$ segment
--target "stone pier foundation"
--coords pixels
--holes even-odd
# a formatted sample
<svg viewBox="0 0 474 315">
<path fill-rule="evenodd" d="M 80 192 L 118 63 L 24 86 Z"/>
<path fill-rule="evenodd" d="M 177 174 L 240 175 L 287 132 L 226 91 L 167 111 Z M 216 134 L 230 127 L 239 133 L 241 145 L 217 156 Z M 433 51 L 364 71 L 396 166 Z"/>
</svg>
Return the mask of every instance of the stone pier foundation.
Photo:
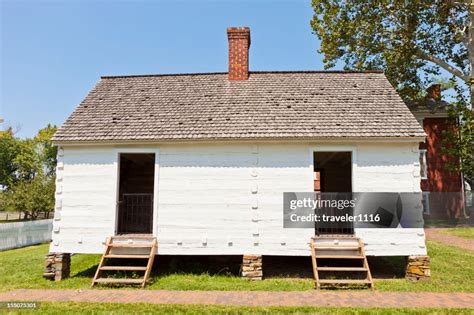
<svg viewBox="0 0 474 315">
<path fill-rule="evenodd" d="M 429 256 L 409 256 L 408 259 L 406 271 L 405 278 L 412 281 L 425 281 L 430 280 L 431 273 L 430 270 L 430 260 Z"/>
<path fill-rule="evenodd" d="M 50 253 L 45 256 L 45 260 L 44 271 L 43 277 L 50 280 L 55 281 L 60 281 L 69 277 L 70 275 L 70 267 L 71 261 L 69 253 Z"/>
<path fill-rule="evenodd" d="M 262 262 L 262 256 L 260 255 L 244 255 L 243 257 L 243 261 L 241 269 L 241 273 L 242 279 L 253 280 L 262 280 L 263 275 Z"/>
</svg>

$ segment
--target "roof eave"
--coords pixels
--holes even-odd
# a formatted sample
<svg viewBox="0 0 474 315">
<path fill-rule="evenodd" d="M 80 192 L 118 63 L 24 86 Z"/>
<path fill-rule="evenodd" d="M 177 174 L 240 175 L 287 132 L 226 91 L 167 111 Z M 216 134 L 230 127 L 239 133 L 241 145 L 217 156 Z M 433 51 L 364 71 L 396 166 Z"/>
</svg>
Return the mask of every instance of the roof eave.
<svg viewBox="0 0 474 315">
<path fill-rule="evenodd" d="M 383 137 L 300 137 L 262 138 L 204 138 L 162 139 L 127 140 L 53 140 L 52 143 L 57 146 L 82 145 L 142 145 L 163 144 L 176 143 L 217 142 L 221 141 L 246 142 L 253 142 L 257 141 L 262 142 L 279 142 L 283 141 L 312 142 L 321 142 L 325 141 L 330 142 L 409 142 L 421 142 L 425 140 L 425 136 L 417 135 L 419 136 Z"/>
</svg>

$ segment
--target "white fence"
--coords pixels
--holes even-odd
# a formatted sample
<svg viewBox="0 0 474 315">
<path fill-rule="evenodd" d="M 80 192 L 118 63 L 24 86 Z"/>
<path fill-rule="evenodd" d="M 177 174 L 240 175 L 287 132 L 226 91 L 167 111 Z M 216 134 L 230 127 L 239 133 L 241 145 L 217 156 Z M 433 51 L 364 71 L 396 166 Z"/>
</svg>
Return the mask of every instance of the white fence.
<svg viewBox="0 0 474 315">
<path fill-rule="evenodd" d="M 52 228 L 52 219 L 47 220 L 41 220 L 20 222 L 6 223 L 0 224 L 0 251 L 10 249 L 28 246 L 47 242 L 51 240 Z"/>
</svg>

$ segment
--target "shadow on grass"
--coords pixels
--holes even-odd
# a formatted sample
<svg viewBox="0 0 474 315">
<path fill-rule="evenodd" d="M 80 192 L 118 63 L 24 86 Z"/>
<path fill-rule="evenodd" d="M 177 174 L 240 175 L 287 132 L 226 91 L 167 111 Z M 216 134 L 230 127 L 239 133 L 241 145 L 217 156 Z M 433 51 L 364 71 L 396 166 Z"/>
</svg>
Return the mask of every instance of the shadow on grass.
<svg viewBox="0 0 474 315">
<path fill-rule="evenodd" d="M 405 276 L 405 271 L 407 263 L 407 257 L 403 256 L 395 256 L 391 257 L 368 257 L 368 261 L 371 271 L 372 277 L 375 279 L 403 279 Z"/>
<path fill-rule="evenodd" d="M 93 266 L 92 266 L 84 270 L 82 270 L 78 272 L 75 274 L 71 275 L 71 278 L 92 278 L 97 270 L 98 264 Z"/>
<path fill-rule="evenodd" d="M 154 263 L 152 275 L 157 276 L 163 276 L 175 274 L 188 274 L 197 275 L 206 274 L 212 276 L 220 275 L 231 276 L 238 276 L 240 271 L 240 265 L 242 261 L 242 256 L 203 256 L 199 255 L 197 256 L 157 256 Z"/>
<path fill-rule="evenodd" d="M 224 256 L 157 256 L 155 259 L 152 272 L 153 277 L 165 276 L 179 274 L 202 275 L 204 274 L 212 276 L 220 275 L 227 276 L 240 276 L 240 266 L 242 262 L 242 256 Z M 264 272 L 264 278 L 276 278 L 313 279 L 311 258 L 309 257 L 263 256 Z M 383 279 L 404 278 L 406 259 L 405 257 L 369 257 L 369 263 L 373 277 Z M 128 262 L 124 260 L 115 262 L 118 265 L 138 265 L 138 262 Z M 351 262 L 345 261 L 335 262 L 342 266 L 350 266 Z M 143 261 L 143 266 L 147 263 Z M 93 275 L 95 268 L 91 274 Z"/>
<path fill-rule="evenodd" d="M 311 258 L 305 257 L 263 256 L 264 268 L 264 278 L 271 282 L 253 283 L 240 282 L 240 266 L 242 262 L 242 256 L 199 256 L 167 256 L 156 256 L 153 267 L 149 287 L 156 288 L 181 289 L 235 289 L 242 288 L 251 290 L 256 288 L 272 290 L 272 286 L 288 286 L 288 290 L 293 290 L 311 289 L 313 276 Z M 369 262 L 374 279 L 395 279 L 404 277 L 405 257 L 370 257 Z M 92 280 L 98 266 L 99 256 L 89 260 L 80 268 L 76 269 L 78 273 L 72 273 L 70 278 L 81 281 L 86 280 Z M 143 272 L 127 271 L 114 272 L 110 271 L 104 271 L 102 276 L 114 278 L 139 278 L 143 277 Z M 127 266 L 146 266 L 147 259 L 115 259 L 110 261 L 108 265 Z M 131 287 L 126 285 L 115 284 L 98 287 Z M 335 263 L 343 266 L 354 262 L 345 260 Z M 345 278 L 343 274 L 339 273 L 336 278 Z M 295 282 L 293 281 L 304 281 L 304 283 Z M 365 273 L 360 276 L 365 278 Z M 328 278 L 335 276 L 330 274 Z M 290 282 L 281 283 L 286 280 Z"/>
</svg>

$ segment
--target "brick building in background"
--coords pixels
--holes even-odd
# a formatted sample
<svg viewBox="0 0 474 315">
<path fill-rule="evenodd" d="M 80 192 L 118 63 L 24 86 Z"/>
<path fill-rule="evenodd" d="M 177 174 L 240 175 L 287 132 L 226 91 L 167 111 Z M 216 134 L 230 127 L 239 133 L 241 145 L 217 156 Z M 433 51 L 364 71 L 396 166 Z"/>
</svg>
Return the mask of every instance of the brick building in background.
<svg viewBox="0 0 474 315">
<path fill-rule="evenodd" d="M 425 142 L 420 143 L 419 149 L 420 149 L 421 188 L 424 195 L 424 213 L 426 218 L 437 219 L 460 219 L 466 217 L 464 195 L 464 181 L 461 173 L 448 170 L 447 165 L 453 158 L 442 153 L 443 139 L 443 133 L 447 131 L 455 131 L 456 121 L 449 117 L 447 107 L 449 104 L 441 99 L 441 86 L 438 84 L 428 87 L 426 101 L 423 105 L 411 106 L 410 109 L 422 126 L 426 134 Z"/>
</svg>

